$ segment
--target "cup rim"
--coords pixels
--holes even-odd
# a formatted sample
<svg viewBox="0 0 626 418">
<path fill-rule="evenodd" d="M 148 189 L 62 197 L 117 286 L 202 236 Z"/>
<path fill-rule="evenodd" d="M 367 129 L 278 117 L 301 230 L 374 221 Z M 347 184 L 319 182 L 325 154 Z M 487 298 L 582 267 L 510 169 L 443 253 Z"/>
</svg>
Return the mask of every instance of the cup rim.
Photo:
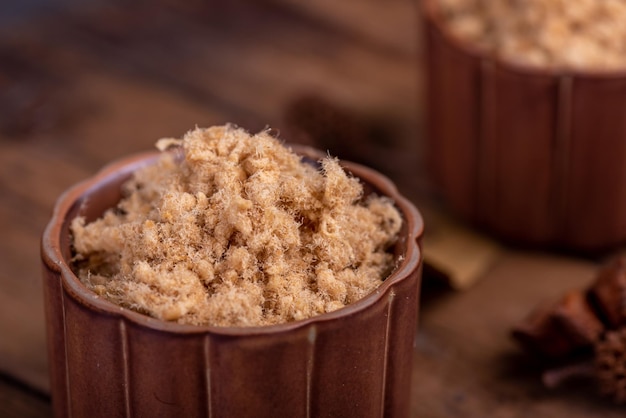
<svg viewBox="0 0 626 418">
<path fill-rule="evenodd" d="M 477 60 L 495 65 L 501 69 L 527 76 L 556 77 L 568 77 L 581 78 L 593 80 L 606 80 L 626 78 L 626 68 L 622 69 L 610 69 L 606 70 L 594 69 L 566 68 L 554 68 L 537 66 L 516 62 L 498 57 L 483 50 L 469 42 L 464 41 L 450 31 L 446 23 L 444 22 L 437 4 L 437 0 L 423 0 L 421 9 L 424 17 L 432 26 L 446 41 L 451 46 L 469 56 Z"/>
<path fill-rule="evenodd" d="M 422 262 L 421 239 L 424 228 L 423 218 L 415 206 L 398 192 L 397 188 L 387 177 L 372 169 L 356 163 L 340 160 L 341 165 L 361 179 L 365 180 L 391 199 L 400 211 L 407 226 L 406 236 L 399 237 L 407 240 L 406 251 L 394 270 L 374 291 L 357 301 L 335 311 L 314 316 L 306 319 L 272 325 L 242 327 L 226 326 L 180 324 L 151 317 L 117 305 L 99 296 L 84 285 L 74 273 L 65 259 L 61 246 L 61 235 L 64 227 L 69 221 L 68 214 L 76 205 L 84 201 L 85 196 L 117 177 L 127 175 L 140 168 L 155 162 L 161 152 L 151 151 L 123 157 L 106 165 L 92 176 L 70 187 L 57 200 L 50 220 L 43 233 L 41 241 L 41 258 L 47 268 L 59 276 L 60 284 L 69 295 L 86 308 L 102 314 L 118 316 L 140 326 L 157 331 L 188 335 L 195 334 L 211 334 L 231 337 L 274 334 L 292 331 L 354 315 L 377 303 L 386 296 L 391 297 L 395 295 L 393 287 L 407 279 L 419 268 Z M 298 154 L 318 159 L 326 155 L 313 147 L 297 145 L 287 145 Z"/>
</svg>

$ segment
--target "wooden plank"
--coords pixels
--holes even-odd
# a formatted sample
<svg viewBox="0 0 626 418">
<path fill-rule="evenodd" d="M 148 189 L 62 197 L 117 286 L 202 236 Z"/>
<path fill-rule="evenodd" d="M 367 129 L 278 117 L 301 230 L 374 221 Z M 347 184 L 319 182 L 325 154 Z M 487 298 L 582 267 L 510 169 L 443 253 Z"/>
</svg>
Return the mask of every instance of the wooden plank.
<svg viewBox="0 0 626 418">
<path fill-rule="evenodd" d="M 294 99 L 311 91 L 358 114 L 381 118 L 396 128 L 394 135 L 366 148 L 403 190 L 419 204 L 424 180 L 418 175 L 419 147 L 418 57 L 404 49 L 407 27 L 393 34 L 394 17 L 411 9 L 408 1 L 395 0 L 383 10 L 374 2 L 336 4 L 323 0 L 302 4 L 290 0 L 238 1 L 221 4 L 164 0 L 157 2 L 113 2 L 93 13 L 69 15 L 0 41 L 0 222 L 4 239 L 0 243 L 0 336 L 0 363 L 0 370 L 44 391 L 47 385 L 38 250 L 39 235 L 48 219 L 55 197 L 71 183 L 96 171 L 102 164 L 127 153 L 149 148 L 161 136 L 177 136 L 193 126 L 235 121 L 253 130 L 269 124 L 281 127 L 286 109 Z M 541 300 L 586 283 L 598 266 L 587 260 L 504 250 L 504 256 L 476 286 L 464 293 L 434 292 L 427 281 L 422 306 L 421 328 L 416 342 L 412 407 L 413 416 L 442 417 L 547 417 L 568 415 L 572 418 L 594 415 L 616 417 L 620 410 L 594 395 L 588 383 L 549 392 L 540 385 L 537 366 L 521 355 L 508 336 L 510 328 Z M 50 416 L 48 399 L 10 381 L 0 379 L 0 416 Z"/>
<path fill-rule="evenodd" d="M 0 376 L 0 415 L 4 418 L 33 418 L 52 417 L 52 412 L 50 402 L 47 397 L 31 390 L 18 382 L 8 377 Z"/>
<path fill-rule="evenodd" d="M 86 172 L 49 152 L 43 147 L 37 147 L 30 143 L 4 143 L 0 155 L 0 226 L 3 238 L 0 242 L 0 263 L 3 267 L 0 273 L 0 335 L 12 337 L 0 339 L 0 370 L 15 376 L 35 388 L 44 390 L 48 387 L 41 281 L 41 271 L 39 259 L 39 237 L 49 218 L 54 201 L 68 185 L 84 177 Z"/>
<path fill-rule="evenodd" d="M 416 342 L 412 415 L 439 418 L 460 417 L 477 418 L 486 416 L 507 418 L 567 416 L 573 418 L 594 416 L 613 417 L 623 416 L 623 409 L 600 397 L 593 381 L 588 379 L 569 383 L 556 390 L 546 389 L 541 382 L 541 367 L 517 347 L 510 336 L 511 328 L 530 312 L 539 302 L 556 298 L 569 289 L 588 286 L 598 266 L 590 261 L 537 253 L 508 252 L 472 290 L 459 293 L 440 292 L 428 286 L 424 290 L 421 309 L 421 329 Z"/>
<path fill-rule="evenodd" d="M 395 0 L 382 2 L 378 0 L 349 0 L 338 2 L 331 0 L 315 0 L 304 2 L 296 0 L 264 0 L 269 4 L 273 4 L 277 7 L 285 7 L 292 12 L 318 20 L 326 24 L 329 30 L 333 29 L 357 37 L 370 44 L 374 48 L 385 50 L 395 53 L 413 55 L 419 46 L 417 34 L 418 16 L 417 3 L 401 0 Z"/>
</svg>

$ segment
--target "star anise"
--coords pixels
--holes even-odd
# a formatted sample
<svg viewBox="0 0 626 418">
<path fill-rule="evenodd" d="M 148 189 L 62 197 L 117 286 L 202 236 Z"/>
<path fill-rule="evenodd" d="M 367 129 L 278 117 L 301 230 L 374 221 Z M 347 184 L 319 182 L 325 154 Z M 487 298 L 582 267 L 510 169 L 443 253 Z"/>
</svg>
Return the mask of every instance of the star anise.
<svg viewBox="0 0 626 418">
<path fill-rule="evenodd" d="M 626 257 L 620 257 L 614 259 L 601 269 L 594 282 L 589 289 L 589 297 L 591 302 L 597 310 L 602 319 L 607 323 L 608 328 L 615 328 L 621 326 L 626 325 Z"/>
<path fill-rule="evenodd" d="M 563 358 L 586 350 L 590 351 L 594 343 L 600 336 L 604 329 L 603 325 L 588 302 L 584 292 L 579 290 L 572 290 L 557 301 L 539 306 L 522 322 L 514 328 L 513 335 L 521 344 L 529 350 L 549 358 Z"/>
<path fill-rule="evenodd" d="M 595 374 L 598 381 L 601 393 L 610 397 L 617 403 L 626 403 L 626 327 L 621 329 L 606 332 L 602 339 L 598 340 L 595 345 Z"/>
</svg>

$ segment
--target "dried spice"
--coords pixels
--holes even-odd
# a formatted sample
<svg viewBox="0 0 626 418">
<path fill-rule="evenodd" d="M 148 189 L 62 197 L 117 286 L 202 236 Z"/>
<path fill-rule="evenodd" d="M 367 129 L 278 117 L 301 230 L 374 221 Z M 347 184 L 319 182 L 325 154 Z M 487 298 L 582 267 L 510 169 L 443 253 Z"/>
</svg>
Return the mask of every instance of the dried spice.
<svg viewBox="0 0 626 418">
<path fill-rule="evenodd" d="M 587 301 L 585 292 L 578 290 L 572 290 L 555 302 L 540 305 L 522 322 L 513 329 L 513 336 L 528 349 L 541 355 L 554 358 L 573 355 L 586 349 L 590 349 L 600 336 L 604 329 L 604 325 L 598 318 Z"/>
<path fill-rule="evenodd" d="M 626 258 L 620 257 L 612 260 L 601 268 L 594 281 L 585 292 L 577 290 L 570 291 L 557 302 L 539 306 L 522 322 L 513 329 L 513 336 L 527 349 L 547 358 L 549 368 L 543 375 L 543 380 L 547 387 L 556 387 L 563 381 L 576 376 L 592 377 L 597 380 L 601 393 L 610 397 L 617 403 L 626 403 L 626 316 L 624 308 L 626 297 Z"/>
<path fill-rule="evenodd" d="M 626 328 L 621 328 L 614 331 L 608 331 L 604 336 L 595 346 L 595 372 L 600 386 L 600 390 L 602 394 L 609 396 L 617 403 L 626 403 Z"/>
<path fill-rule="evenodd" d="M 597 309 L 602 318 L 607 322 L 609 327 L 614 328 L 620 326 L 626 325 L 626 258 L 619 257 L 612 260 L 609 264 L 602 268 L 596 279 L 589 290 L 590 299 Z"/>
<path fill-rule="evenodd" d="M 618 404 L 626 404 L 626 328 L 618 328 L 620 329 L 607 331 L 594 345 L 593 357 L 591 361 L 584 360 L 576 363 L 571 363 L 564 366 L 550 369 L 543 373 L 542 379 L 547 388 L 555 388 L 570 380 L 577 378 L 592 378 L 597 382 L 600 394 L 608 397 Z"/>
<path fill-rule="evenodd" d="M 375 196 L 364 197 L 362 184 L 343 170 L 336 159 L 326 158 L 317 166 L 303 162 L 301 158 L 264 131 L 253 136 L 233 125 L 192 130 L 182 139 L 160 140 L 159 147 L 167 150 L 156 164 L 137 171 L 124 186 L 124 197 L 115 209 L 107 211 L 101 218 L 89 224 L 82 218 L 75 219 L 71 226 L 76 254 L 75 269 L 81 280 L 98 294 L 122 306 L 165 320 L 197 325 L 242 326 L 268 325 L 302 319 L 341 308 L 371 293 L 393 269 L 393 256 L 386 250 L 393 244 L 402 223 L 401 216 L 389 199 Z"/>
</svg>

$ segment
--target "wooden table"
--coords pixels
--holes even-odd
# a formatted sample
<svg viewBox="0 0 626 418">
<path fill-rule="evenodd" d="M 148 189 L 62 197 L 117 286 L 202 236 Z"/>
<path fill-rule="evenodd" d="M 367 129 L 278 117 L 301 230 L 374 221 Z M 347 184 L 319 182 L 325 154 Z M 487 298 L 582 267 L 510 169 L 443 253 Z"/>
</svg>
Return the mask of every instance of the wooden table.
<svg viewBox="0 0 626 418">
<path fill-rule="evenodd" d="M 291 0 L 185 2 L 185 7 L 173 0 L 108 2 L 90 10 L 66 10 L 3 32 L 0 41 L 0 228 L 4 232 L 0 247 L 0 417 L 50 417 L 38 243 L 56 197 L 70 185 L 90 175 L 107 162 L 128 153 L 151 148 L 158 137 L 179 136 L 191 127 L 233 122 L 253 131 L 271 126 L 285 135 L 296 132 L 288 113 L 300 99 L 314 97 L 345 111 L 361 123 L 382 126 L 384 135 L 371 135 L 358 143 L 328 144 L 343 157 L 360 160 L 388 174 L 405 194 L 425 210 L 427 224 L 436 217 L 421 158 L 421 68 L 417 8 L 411 0 L 337 2 L 329 0 L 302 2 Z M 602 414 L 610 418 L 622 412 L 594 394 L 589 382 L 582 382 L 549 392 L 540 385 L 537 368 L 509 341 L 508 330 L 540 300 L 587 283 L 598 267 L 594 261 L 552 254 L 506 249 L 476 287 L 464 292 L 437 289 L 432 277 L 426 277 L 419 334 L 416 340 L 412 416 L 429 417 L 553 417 L 568 414 L 571 418 Z"/>
</svg>

